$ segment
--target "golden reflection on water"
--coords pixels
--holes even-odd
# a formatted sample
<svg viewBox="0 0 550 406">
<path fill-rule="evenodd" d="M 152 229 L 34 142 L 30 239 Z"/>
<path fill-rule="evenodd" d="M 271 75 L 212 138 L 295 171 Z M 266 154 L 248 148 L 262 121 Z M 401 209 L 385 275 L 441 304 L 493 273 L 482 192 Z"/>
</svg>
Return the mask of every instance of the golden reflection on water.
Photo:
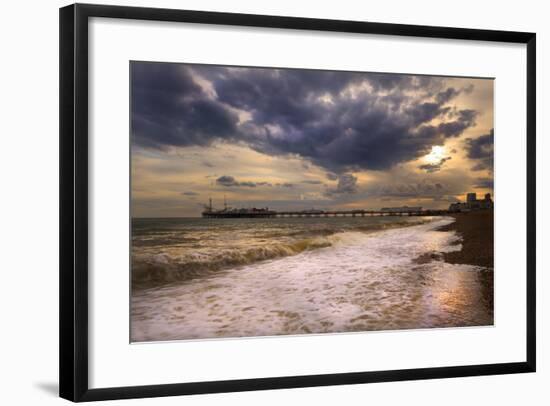
<svg viewBox="0 0 550 406">
<path fill-rule="evenodd" d="M 434 290 L 435 305 L 440 308 L 440 313 L 449 315 L 448 323 L 458 326 L 481 325 L 493 325 L 492 290 L 489 285 L 489 277 L 492 282 L 492 272 L 487 270 L 471 271 L 466 270 L 464 271 L 440 272 L 440 274 L 436 279 Z"/>
</svg>

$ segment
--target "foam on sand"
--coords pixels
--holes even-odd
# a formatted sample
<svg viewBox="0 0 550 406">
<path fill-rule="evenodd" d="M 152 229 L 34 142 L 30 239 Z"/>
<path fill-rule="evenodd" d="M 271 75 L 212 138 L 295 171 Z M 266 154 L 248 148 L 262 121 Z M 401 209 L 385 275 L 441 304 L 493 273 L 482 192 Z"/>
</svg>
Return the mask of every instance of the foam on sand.
<svg viewBox="0 0 550 406">
<path fill-rule="evenodd" d="M 460 249 L 459 237 L 453 232 L 440 232 L 435 229 L 452 222 L 453 218 L 439 218 L 429 223 L 371 233 L 343 232 L 328 236 L 331 245 L 314 250 L 305 250 L 295 255 L 234 268 L 203 278 L 197 278 L 178 285 L 136 291 L 132 298 L 132 318 L 131 329 L 132 341 L 166 340 L 290 334 L 323 333 L 392 329 L 479 325 L 492 324 L 492 314 L 479 303 L 483 292 L 477 275 L 483 268 L 466 265 L 453 265 L 445 263 L 436 255 L 429 261 L 419 264 L 415 259 L 427 253 L 449 252 Z"/>
</svg>

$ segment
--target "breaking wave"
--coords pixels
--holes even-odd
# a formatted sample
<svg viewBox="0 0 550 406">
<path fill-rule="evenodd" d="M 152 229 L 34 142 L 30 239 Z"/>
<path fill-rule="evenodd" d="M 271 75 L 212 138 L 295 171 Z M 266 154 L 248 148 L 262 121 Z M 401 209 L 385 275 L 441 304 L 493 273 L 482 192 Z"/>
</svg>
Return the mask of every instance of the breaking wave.
<svg viewBox="0 0 550 406">
<path fill-rule="evenodd" d="M 197 253 L 172 257 L 167 254 L 160 254 L 149 257 L 134 257 L 132 272 L 132 282 L 135 287 L 142 287 L 191 279 L 198 276 L 207 276 L 209 272 L 216 271 L 226 268 L 250 264 L 266 260 L 299 254 L 304 251 L 331 246 L 330 238 L 319 238 L 305 239 L 289 244 L 277 244 L 258 246 L 244 250 L 238 249 L 229 249 L 206 254 Z"/>
<path fill-rule="evenodd" d="M 492 278 L 492 273 L 485 277 L 478 266 L 447 264 L 438 253 L 460 251 L 462 238 L 453 231 L 435 231 L 453 222 L 453 218 L 440 218 L 430 223 L 372 233 L 352 230 L 311 238 L 302 238 L 288 244 L 276 244 L 263 248 L 251 247 L 241 255 L 232 250 L 201 256 L 191 264 L 187 255 L 177 257 L 175 249 L 170 256 L 156 258 L 160 265 L 153 267 L 159 274 L 143 271 L 140 278 L 158 278 L 157 282 L 186 278 L 195 273 L 202 276 L 184 283 L 165 284 L 159 289 L 139 289 L 132 292 L 131 341 L 136 342 L 232 337 L 271 336 L 286 334 L 332 333 L 400 329 L 492 325 L 492 309 L 483 304 L 487 294 L 487 278 Z M 227 269 L 214 271 L 203 268 L 223 268 L 229 263 L 246 263 L 242 266 L 229 265 Z M 230 237 L 226 234 L 220 235 L 219 228 L 213 240 Z M 310 231 L 314 223 L 303 226 Z M 282 257 L 262 261 L 278 255 Z"/>
<path fill-rule="evenodd" d="M 254 245 L 246 247 L 239 246 L 231 248 L 203 250 L 172 250 L 168 252 L 150 254 L 136 253 L 132 256 L 132 288 L 147 288 L 202 277 L 206 277 L 222 270 L 295 255 L 308 251 L 330 247 L 336 245 L 342 245 L 358 243 L 367 235 L 377 231 L 416 225 L 430 221 L 428 219 L 416 222 L 404 221 L 397 221 L 390 224 L 376 224 L 354 227 L 353 231 L 327 230 L 326 229 L 288 232 L 283 236 L 290 237 L 290 241 L 281 241 L 272 237 L 281 237 L 283 234 L 279 230 L 272 234 L 263 234 L 264 242 L 260 243 L 256 240 Z M 134 246 L 144 246 L 143 241 L 139 245 L 134 242 Z"/>
</svg>

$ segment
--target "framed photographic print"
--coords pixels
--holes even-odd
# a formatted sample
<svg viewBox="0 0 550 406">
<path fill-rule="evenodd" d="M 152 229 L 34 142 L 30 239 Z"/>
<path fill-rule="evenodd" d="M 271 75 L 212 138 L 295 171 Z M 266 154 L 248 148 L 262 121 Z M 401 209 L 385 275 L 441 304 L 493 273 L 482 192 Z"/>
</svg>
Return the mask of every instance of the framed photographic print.
<svg viewBox="0 0 550 406">
<path fill-rule="evenodd" d="M 77 4 L 60 9 L 60 396 L 75 401 L 83 401 L 530 372 L 535 369 L 535 34 L 527 33 L 207 12 Z"/>
</svg>

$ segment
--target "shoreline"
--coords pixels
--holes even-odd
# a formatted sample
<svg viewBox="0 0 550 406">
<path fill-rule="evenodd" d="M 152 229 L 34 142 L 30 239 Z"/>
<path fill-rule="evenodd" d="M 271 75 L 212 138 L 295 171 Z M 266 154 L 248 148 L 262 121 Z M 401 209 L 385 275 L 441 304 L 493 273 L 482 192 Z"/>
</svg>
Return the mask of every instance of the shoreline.
<svg viewBox="0 0 550 406">
<path fill-rule="evenodd" d="M 437 231 L 454 231 L 462 237 L 462 249 L 458 251 L 446 253 L 441 253 L 445 262 L 453 264 L 464 264 L 478 266 L 482 268 L 477 272 L 479 280 L 483 292 L 482 297 L 482 302 L 492 316 L 494 308 L 494 210 L 484 210 L 467 213 L 460 213 L 449 215 L 455 219 L 455 222 L 437 229 Z"/>
<path fill-rule="evenodd" d="M 453 264 L 463 264 L 479 266 L 485 268 L 494 269 L 494 239 L 493 216 L 493 210 L 485 210 L 466 213 L 460 213 L 448 215 L 456 220 L 452 223 L 438 228 L 437 231 L 455 231 L 458 235 L 462 237 L 462 250 L 443 254 L 445 262 Z"/>
</svg>

